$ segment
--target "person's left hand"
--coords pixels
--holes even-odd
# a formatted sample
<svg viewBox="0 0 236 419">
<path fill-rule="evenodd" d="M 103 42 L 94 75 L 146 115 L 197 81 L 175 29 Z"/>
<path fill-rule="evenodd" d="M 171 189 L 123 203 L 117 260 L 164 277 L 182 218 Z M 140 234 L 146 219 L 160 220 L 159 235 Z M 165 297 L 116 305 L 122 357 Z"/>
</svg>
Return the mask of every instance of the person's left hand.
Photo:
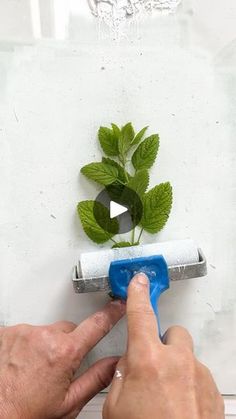
<svg viewBox="0 0 236 419">
<path fill-rule="evenodd" d="M 111 329 L 125 313 L 125 304 L 120 301 L 113 301 L 106 305 L 104 309 L 94 314 L 78 326 L 72 323 L 64 321 L 47 326 L 40 326 L 20 325 L 0 328 L 0 419 L 30 419 L 75 418 L 87 402 L 99 392 L 110 384 L 118 361 L 116 357 L 106 358 L 97 362 L 78 378 L 74 378 L 74 373 L 79 367 L 83 358 Z"/>
</svg>

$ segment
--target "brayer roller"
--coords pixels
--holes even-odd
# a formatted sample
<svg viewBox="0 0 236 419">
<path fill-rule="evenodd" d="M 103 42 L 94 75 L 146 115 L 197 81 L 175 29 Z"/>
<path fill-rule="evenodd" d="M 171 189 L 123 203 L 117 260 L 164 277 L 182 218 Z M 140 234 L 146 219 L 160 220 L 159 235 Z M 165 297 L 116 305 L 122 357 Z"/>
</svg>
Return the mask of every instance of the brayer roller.
<svg viewBox="0 0 236 419">
<path fill-rule="evenodd" d="M 148 244 L 130 247 L 102 250 L 94 252 L 82 253 L 79 261 L 73 272 L 73 281 L 75 292 L 80 293 L 96 292 L 101 291 L 111 293 L 114 297 L 126 298 L 128 285 L 133 275 L 139 272 L 143 272 L 149 277 L 150 283 L 150 295 L 153 307 L 157 314 L 157 302 L 159 295 L 169 287 L 169 280 L 175 281 L 205 276 L 207 272 L 207 266 L 205 257 L 201 249 L 191 240 L 179 240 L 166 242 Z"/>
</svg>

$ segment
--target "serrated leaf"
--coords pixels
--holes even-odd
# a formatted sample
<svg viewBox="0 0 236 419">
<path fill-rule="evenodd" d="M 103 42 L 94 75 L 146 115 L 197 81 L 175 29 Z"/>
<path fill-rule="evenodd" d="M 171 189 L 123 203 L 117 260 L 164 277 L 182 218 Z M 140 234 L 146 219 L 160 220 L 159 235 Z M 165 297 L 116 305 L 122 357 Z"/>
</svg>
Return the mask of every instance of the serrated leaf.
<svg viewBox="0 0 236 419">
<path fill-rule="evenodd" d="M 113 130 L 107 127 L 100 127 L 98 132 L 98 136 L 100 144 L 105 154 L 109 156 L 116 156 L 119 154 L 118 143 L 118 139 L 116 135 Z"/>
<path fill-rule="evenodd" d="M 106 164 L 102 162 L 95 162 L 87 165 L 81 168 L 81 173 L 85 175 L 88 178 L 95 181 L 100 184 L 104 185 L 108 185 L 116 181 L 118 177 L 118 172 L 117 168 L 110 165 L 111 164 Z"/>
<path fill-rule="evenodd" d="M 114 184 L 108 185 L 106 186 L 106 190 L 109 197 L 112 201 L 118 202 L 120 201 L 122 197 L 124 192 L 125 186 L 119 183 L 112 183 Z"/>
<path fill-rule="evenodd" d="M 112 166 L 117 168 L 118 172 L 118 179 L 122 181 L 123 183 L 127 182 L 126 175 L 127 175 L 128 180 L 131 177 L 127 171 L 125 171 L 123 167 L 118 163 L 114 160 L 106 157 L 103 157 L 102 160 L 103 163 L 108 164 Z"/>
<path fill-rule="evenodd" d="M 122 127 L 118 144 L 120 154 L 123 156 L 128 152 L 131 146 L 134 136 L 134 131 L 133 127 L 131 123 L 127 123 L 124 127 Z"/>
<path fill-rule="evenodd" d="M 145 133 L 148 128 L 148 126 L 146 126 L 137 133 L 132 142 L 132 146 L 135 145 L 139 144 L 139 143 L 142 139 Z"/>
<path fill-rule="evenodd" d="M 140 224 L 146 231 L 153 234 L 159 232 L 163 228 L 167 221 L 171 210 L 172 204 L 172 188 L 169 182 L 165 182 L 167 183 L 162 183 L 156 186 L 146 193 L 143 197 L 143 215 Z"/>
<path fill-rule="evenodd" d="M 119 242 L 118 242 L 113 245 L 112 248 L 121 248 L 126 247 L 130 247 L 133 245 L 129 242 L 123 241 Z"/>
<path fill-rule="evenodd" d="M 149 169 L 153 164 L 156 158 L 159 146 L 159 137 L 156 133 L 147 138 L 142 142 L 140 144 L 136 150 L 135 151 L 132 157 L 132 163 L 135 169 L 138 170 L 145 169 Z"/>
<path fill-rule="evenodd" d="M 82 225 L 83 229 L 89 238 L 96 243 L 101 244 L 99 243 L 104 243 L 110 239 L 116 234 L 118 233 L 119 227 L 118 222 L 116 218 L 110 220 L 109 210 L 104 206 L 101 203 L 90 200 L 86 201 L 83 201 L 78 204 L 77 209 Z M 101 218 L 107 221 L 108 231 L 104 230 L 97 222 L 94 216 L 94 205 L 96 205 L 96 210 L 100 211 Z"/>
<path fill-rule="evenodd" d="M 114 134 L 117 139 L 118 141 L 120 136 L 121 131 L 120 128 L 115 124 L 113 123 L 111 124 L 112 128 Z"/>
<path fill-rule="evenodd" d="M 132 177 L 129 181 L 127 185 L 127 187 L 133 190 L 140 196 L 142 196 L 147 189 L 148 188 L 149 180 L 149 175 L 147 170 L 146 169 L 142 169 L 144 170 L 137 171 L 134 177 Z"/>
</svg>

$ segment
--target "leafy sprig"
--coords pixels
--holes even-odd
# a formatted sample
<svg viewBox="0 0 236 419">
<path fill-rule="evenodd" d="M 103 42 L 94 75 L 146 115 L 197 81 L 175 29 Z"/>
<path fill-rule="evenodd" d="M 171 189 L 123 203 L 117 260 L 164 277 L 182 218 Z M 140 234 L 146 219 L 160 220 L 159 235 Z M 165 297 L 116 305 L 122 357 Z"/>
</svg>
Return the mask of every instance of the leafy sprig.
<svg viewBox="0 0 236 419">
<path fill-rule="evenodd" d="M 101 204 L 96 203 L 96 211 L 101 212 L 101 216 L 108 228 L 105 230 L 98 224 L 94 216 L 94 209 L 95 201 L 89 200 L 79 202 L 77 208 L 78 212 L 84 231 L 91 240 L 98 244 L 107 242 L 110 239 L 113 243 L 113 247 L 125 247 L 138 245 L 144 230 L 152 234 L 158 233 L 165 225 L 169 217 L 172 205 L 172 188 L 169 182 L 162 183 L 147 191 L 149 183 L 149 170 L 153 165 L 156 159 L 159 148 L 159 138 L 158 134 L 154 134 L 148 137 L 144 138 L 148 127 L 144 127 L 136 134 L 130 122 L 120 128 L 112 122 L 111 127 L 100 127 L 98 133 L 98 138 L 102 149 L 105 155 L 100 162 L 95 162 L 88 164 L 81 168 L 81 173 L 89 179 L 106 186 L 115 183 L 126 186 L 136 192 L 142 200 L 143 206 L 143 214 L 138 227 L 140 231 L 137 239 L 135 239 L 135 227 L 131 233 L 131 237 L 130 241 L 123 241 L 117 242 L 114 238 L 120 229 L 117 218 L 110 219 L 109 210 Z"/>
</svg>

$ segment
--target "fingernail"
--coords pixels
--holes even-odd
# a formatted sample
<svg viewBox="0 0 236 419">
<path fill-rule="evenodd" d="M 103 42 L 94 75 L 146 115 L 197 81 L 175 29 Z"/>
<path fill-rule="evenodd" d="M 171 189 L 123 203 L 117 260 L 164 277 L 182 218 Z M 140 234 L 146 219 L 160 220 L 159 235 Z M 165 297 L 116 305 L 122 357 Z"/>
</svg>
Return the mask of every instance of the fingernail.
<svg viewBox="0 0 236 419">
<path fill-rule="evenodd" d="M 111 304 L 118 305 L 122 305 L 122 306 L 126 305 L 126 301 L 119 299 L 113 299 L 111 302 Z"/>
<path fill-rule="evenodd" d="M 138 282 L 139 284 L 144 285 L 148 285 L 149 281 L 147 276 L 143 273 L 138 273 L 140 274 L 136 274 L 133 279 L 134 280 Z"/>
<path fill-rule="evenodd" d="M 124 313 L 125 313 L 126 309 L 126 301 L 118 299 L 114 299 L 116 300 L 113 300 L 109 303 L 112 304 L 114 306 L 115 306 L 120 309 L 121 312 Z"/>
</svg>

